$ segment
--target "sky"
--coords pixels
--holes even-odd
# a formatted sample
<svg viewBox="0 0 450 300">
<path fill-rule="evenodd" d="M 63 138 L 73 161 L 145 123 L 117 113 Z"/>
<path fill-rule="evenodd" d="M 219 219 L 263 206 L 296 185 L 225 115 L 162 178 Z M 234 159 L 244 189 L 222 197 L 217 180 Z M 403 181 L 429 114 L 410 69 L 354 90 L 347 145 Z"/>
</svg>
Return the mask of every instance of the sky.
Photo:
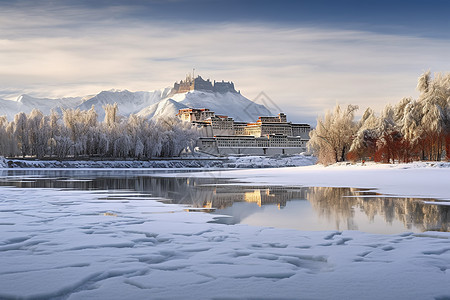
<svg viewBox="0 0 450 300">
<path fill-rule="evenodd" d="M 61 97 L 89 95 L 112 89 L 127 89 L 131 91 L 162 89 L 182 79 L 195 68 L 195 73 L 212 80 L 233 81 L 242 94 L 251 100 L 262 103 L 262 99 L 257 97 L 262 91 L 269 97 L 263 101 L 273 113 L 286 112 L 290 121 L 315 123 L 315 118 L 336 105 L 356 104 L 361 115 L 368 106 L 379 112 L 387 103 L 393 104 L 405 97 L 417 97 L 416 85 L 418 77 L 425 71 L 446 72 L 450 70 L 450 34 L 447 14 L 450 9 L 450 2 L 442 0 L 416 1 L 352 1 L 286 1 L 147 0 L 96 0 L 42 0 L 28 1 L 0 0 L 0 99 L 12 100 L 23 94 L 39 97 Z"/>
</svg>

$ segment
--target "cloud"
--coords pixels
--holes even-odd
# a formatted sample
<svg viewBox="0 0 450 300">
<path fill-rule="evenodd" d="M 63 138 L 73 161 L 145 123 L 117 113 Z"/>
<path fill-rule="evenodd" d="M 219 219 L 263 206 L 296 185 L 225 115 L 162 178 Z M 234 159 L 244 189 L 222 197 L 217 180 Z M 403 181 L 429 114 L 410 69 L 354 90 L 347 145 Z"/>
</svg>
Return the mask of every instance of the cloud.
<svg viewBox="0 0 450 300">
<path fill-rule="evenodd" d="M 330 108 L 338 102 L 343 104 L 354 103 L 363 108 L 370 106 L 378 110 L 388 102 L 396 102 L 405 96 L 415 96 L 416 79 L 424 70 L 443 71 L 442 67 L 448 64 L 450 42 L 446 40 L 371 33 L 362 31 L 254 23 L 191 23 L 171 20 L 159 21 L 138 18 L 134 19 L 123 17 L 129 8 L 120 6 L 89 8 L 81 7 L 56 7 L 50 10 L 34 8 L 30 11 L 9 7 L 0 21 L 0 79 L 7 93 L 0 90 L 0 99 L 17 97 L 9 91 L 19 91 L 37 96 L 59 97 L 92 94 L 106 89 L 117 88 L 135 90 L 150 90 L 165 87 L 180 79 L 193 68 L 204 77 L 219 80 L 233 80 L 244 95 L 251 99 L 264 90 L 294 120 L 312 122 L 317 115 Z"/>
</svg>

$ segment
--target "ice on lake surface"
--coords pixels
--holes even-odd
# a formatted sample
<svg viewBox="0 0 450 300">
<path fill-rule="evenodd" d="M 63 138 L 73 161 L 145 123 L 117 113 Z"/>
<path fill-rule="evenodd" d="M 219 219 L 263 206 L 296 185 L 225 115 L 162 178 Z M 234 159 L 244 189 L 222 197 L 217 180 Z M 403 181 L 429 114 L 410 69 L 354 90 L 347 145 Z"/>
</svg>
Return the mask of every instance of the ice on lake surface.
<svg viewBox="0 0 450 300">
<path fill-rule="evenodd" d="M 233 299 L 252 298 L 301 299 L 348 298 L 397 299 L 401 298 L 436 299 L 450 297 L 450 257 L 449 234 L 441 232 L 420 232 L 426 230 L 448 230 L 448 207 L 425 204 L 419 199 L 401 199 L 376 195 L 375 191 L 344 188 L 282 187 L 241 185 L 230 181 L 211 178 L 164 178 L 145 171 L 121 171 L 4 170 L 1 175 L 0 200 L 0 299 L 207 299 L 220 298 Z M 229 214 L 228 223 L 243 223 L 279 227 L 273 228 L 255 226 L 214 224 L 217 214 Z M 370 231 L 400 233 L 387 235 L 340 230 L 347 229 L 365 230 L 368 224 L 377 224 Z M 290 222 L 308 227 L 303 230 L 329 229 L 322 231 L 300 231 L 280 228 L 295 228 Z M 187 212 L 195 208 L 216 213 Z"/>
</svg>

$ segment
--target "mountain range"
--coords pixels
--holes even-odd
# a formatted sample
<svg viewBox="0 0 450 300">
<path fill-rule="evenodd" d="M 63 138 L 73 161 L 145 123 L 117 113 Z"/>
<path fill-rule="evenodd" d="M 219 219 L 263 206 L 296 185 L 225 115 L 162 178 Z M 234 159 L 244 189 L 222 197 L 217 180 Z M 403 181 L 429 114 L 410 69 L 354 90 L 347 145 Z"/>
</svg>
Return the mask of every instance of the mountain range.
<svg viewBox="0 0 450 300">
<path fill-rule="evenodd" d="M 18 97 L 17 100 L 6 100 L 0 99 L 0 116 L 5 114 L 10 121 L 14 119 L 14 115 L 20 112 L 30 113 L 35 108 L 48 115 L 53 108 L 60 113 L 64 109 L 71 108 L 85 110 L 90 109 L 93 104 L 99 116 L 101 122 L 104 118 L 104 111 L 102 107 L 107 104 L 118 103 L 119 114 L 123 116 L 128 116 L 133 113 L 146 118 L 153 118 L 163 116 L 175 116 L 179 109 L 186 108 L 207 108 L 219 115 L 226 115 L 233 118 L 237 121 L 247 122 L 256 121 L 259 116 L 269 116 L 273 114 L 263 105 L 258 104 L 237 93 L 226 92 L 222 93 L 194 90 L 182 93 L 171 94 L 172 88 L 167 86 L 167 88 L 151 91 L 145 91 L 131 92 L 127 90 L 115 90 L 103 91 L 95 95 L 79 97 L 61 98 L 52 99 L 50 98 L 37 98 L 25 94 Z"/>
</svg>

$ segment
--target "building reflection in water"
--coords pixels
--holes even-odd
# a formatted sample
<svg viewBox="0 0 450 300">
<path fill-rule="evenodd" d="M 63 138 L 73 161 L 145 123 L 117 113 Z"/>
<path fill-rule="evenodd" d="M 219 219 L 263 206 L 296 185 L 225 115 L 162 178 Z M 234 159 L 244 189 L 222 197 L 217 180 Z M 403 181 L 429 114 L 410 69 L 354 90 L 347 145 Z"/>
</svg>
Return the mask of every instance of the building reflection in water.
<svg viewBox="0 0 450 300">
<path fill-rule="evenodd" d="M 270 219 L 275 218 L 275 214 L 281 218 L 293 218 L 296 222 L 308 222 L 313 214 L 317 222 L 324 220 L 330 224 L 328 230 L 361 229 L 361 215 L 365 218 L 367 222 L 377 222 L 381 219 L 387 226 L 400 223 L 405 231 L 425 231 L 429 230 L 450 231 L 450 219 L 448 206 L 424 204 L 421 199 L 411 198 L 399 198 L 382 196 L 370 191 L 350 188 L 308 187 L 282 187 L 239 185 L 223 179 L 207 178 L 173 178 L 155 177 L 151 174 L 139 175 L 121 170 L 113 172 L 101 171 L 96 173 L 84 171 L 71 172 L 63 171 L 20 173 L 10 172 L 0 180 L 0 185 L 11 185 L 19 187 L 62 188 L 87 190 L 120 191 L 133 191 L 160 198 L 167 199 L 174 203 L 191 205 L 194 209 L 216 210 L 218 214 L 235 214 L 234 218 L 231 223 L 238 223 L 252 215 L 257 214 L 269 207 L 281 209 L 279 213 L 273 213 L 265 216 L 268 223 L 264 226 L 271 226 Z M 308 209 L 308 220 L 305 216 L 305 212 L 281 212 L 294 209 L 295 203 L 301 203 L 303 210 Z M 302 229 L 308 230 L 308 224 L 306 223 Z"/>
</svg>

